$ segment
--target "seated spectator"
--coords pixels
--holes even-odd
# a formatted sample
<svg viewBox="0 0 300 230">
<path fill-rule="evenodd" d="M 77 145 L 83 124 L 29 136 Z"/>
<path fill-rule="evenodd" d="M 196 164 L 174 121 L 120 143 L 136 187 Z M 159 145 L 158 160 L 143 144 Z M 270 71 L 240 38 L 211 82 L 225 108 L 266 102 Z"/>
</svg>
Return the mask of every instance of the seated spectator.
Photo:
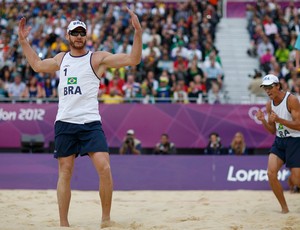
<svg viewBox="0 0 300 230">
<path fill-rule="evenodd" d="M 188 64 L 185 64 L 185 60 L 182 59 L 182 57 L 178 57 L 178 62 L 179 60 L 177 67 L 174 67 L 174 71 L 173 73 L 176 77 L 177 82 L 179 80 L 183 80 L 185 83 L 188 76 L 187 68 Z M 175 66 L 176 62 L 176 60 L 174 63 Z M 180 60 L 181 59 L 183 60 Z"/>
<path fill-rule="evenodd" d="M 22 78 L 20 74 L 21 73 L 17 73 L 14 77 L 14 82 L 9 85 L 8 94 L 10 98 L 15 99 L 20 99 L 22 96 L 26 88 L 26 85 L 23 81 L 22 83 Z"/>
<path fill-rule="evenodd" d="M 219 84 L 215 83 L 217 82 L 212 82 L 211 85 L 211 89 L 209 89 L 207 96 L 209 105 L 210 104 L 224 104 L 225 102 L 225 97 L 223 93 L 220 89 Z"/>
<path fill-rule="evenodd" d="M 148 71 L 146 75 L 146 77 L 142 83 L 141 87 L 143 88 L 143 86 L 146 90 L 147 91 L 146 94 L 151 96 L 155 96 L 156 94 L 156 90 L 157 90 L 159 86 L 159 82 L 154 78 L 155 75 L 153 71 Z"/>
<path fill-rule="evenodd" d="M 119 73 L 116 69 L 115 74 L 113 77 L 109 82 L 107 89 L 107 91 L 108 95 L 110 91 L 113 87 L 113 90 L 117 90 L 117 94 L 121 96 L 123 96 L 124 93 L 122 89 L 124 84 L 125 84 L 124 80 L 121 78 Z"/>
<path fill-rule="evenodd" d="M 273 56 L 274 54 L 274 47 L 272 43 L 271 43 L 269 39 L 266 35 L 262 35 L 262 41 L 258 42 L 257 49 L 257 53 L 259 58 L 261 58 L 267 51 L 268 48 Z"/>
<path fill-rule="evenodd" d="M 159 80 L 159 87 L 158 87 L 156 92 L 156 96 L 158 100 L 156 101 L 159 103 L 166 103 L 170 102 L 171 93 L 171 89 L 168 83 L 169 83 L 169 78 L 166 76 L 161 76 Z"/>
<path fill-rule="evenodd" d="M 205 57 L 204 63 L 204 67 L 209 67 L 211 62 L 211 59 L 214 59 L 215 61 L 215 66 L 220 69 L 222 69 L 222 63 L 221 58 L 218 53 L 220 52 L 214 47 L 213 48 L 210 52 L 208 56 Z"/>
<path fill-rule="evenodd" d="M 189 102 L 188 97 L 188 95 L 185 89 L 184 80 L 183 80 L 176 82 L 176 87 L 174 92 L 173 93 L 173 102 L 176 103 L 181 103 L 185 104 Z"/>
<path fill-rule="evenodd" d="M 204 154 L 207 155 L 219 155 L 224 154 L 224 149 L 222 145 L 220 137 L 218 133 L 217 133 L 214 132 L 209 135 L 209 141 L 207 146 L 204 150 Z"/>
<path fill-rule="evenodd" d="M 197 44 L 196 41 L 192 41 L 190 44 L 190 48 L 188 52 L 188 60 L 191 61 L 195 59 L 201 61 L 202 59 L 202 52 L 201 50 L 197 48 Z"/>
<path fill-rule="evenodd" d="M 177 30 L 177 27 L 175 23 L 174 22 L 172 15 L 169 14 L 166 19 L 166 20 L 165 24 L 161 25 L 163 26 L 163 30 L 162 32 L 163 36 L 166 36 L 166 34 L 172 35 L 173 36 L 174 35 L 176 30 Z"/>
<path fill-rule="evenodd" d="M 206 82 L 206 81 L 205 77 L 201 77 L 200 75 L 196 75 L 195 77 L 194 75 L 194 82 L 196 86 L 197 89 L 198 87 L 199 91 L 202 91 L 203 96 L 206 97 L 207 97 Z"/>
<path fill-rule="evenodd" d="M 123 96 L 121 96 L 119 95 L 119 91 L 117 87 L 111 87 L 109 93 L 107 94 L 108 93 L 103 94 L 100 96 L 100 100 L 105 104 L 116 104 L 123 103 Z"/>
<path fill-rule="evenodd" d="M 149 54 L 150 55 L 145 56 L 145 58 L 143 60 L 144 69 L 147 71 L 152 71 L 157 72 L 157 64 L 159 60 L 159 59 L 156 55 L 155 51 L 153 50 L 151 50 Z"/>
<path fill-rule="evenodd" d="M 185 80 L 187 85 L 189 85 L 190 82 L 194 80 L 194 78 L 196 75 L 200 75 L 203 79 L 204 78 L 204 74 L 202 70 L 198 65 L 198 61 L 197 59 L 193 59 L 190 63 L 190 64 L 187 70 L 187 78 Z"/>
<path fill-rule="evenodd" d="M 266 14 L 264 20 L 264 30 L 266 35 L 270 40 L 273 44 L 274 42 L 274 38 L 277 33 L 278 35 L 278 27 L 274 22 L 273 18 Z"/>
<path fill-rule="evenodd" d="M 188 98 L 190 103 L 196 103 L 201 104 L 202 102 L 202 94 L 203 92 L 196 86 L 195 82 L 191 81 L 189 84 L 188 94 Z"/>
<path fill-rule="evenodd" d="M 137 99 L 138 99 L 140 103 L 145 104 L 153 104 L 155 103 L 155 99 L 153 95 L 148 94 L 148 90 L 147 86 L 143 85 L 142 84 L 141 90 L 139 94 L 137 94 Z"/>
<path fill-rule="evenodd" d="M 127 76 L 127 80 L 125 84 L 123 85 L 122 89 L 124 93 L 124 99 L 130 101 L 131 101 L 136 97 L 138 93 L 140 93 L 141 88 L 140 83 L 136 82 L 135 80 L 135 76 L 130 74 L 130 75 Z"/>
<path fill-rule="evenodd" d="M 57 96 L 57 88 L 55 87 L 53 87 L 52 83 L 51 85 L 51 81 L 50 77 L 46 77 L 44 80 L 43 89 L 43 97 L 48 98 L 56 98 Z"/>
<path fill-rule="evenodd" d="M 234 136 L 233 138 L 230 146 L 228 152 L 229 155 L 247 155 L 248 153 L 248 149 L 245 142 L 244 136 L 241 132 L 237 132 Z"/>
<path fill-rule="evenodd" d="M 130 54 L 130 53 L 132 49 L 132 45 L 130 45 L 128 39 L 124 39 L 122 43 L 118 48 L 116 51 L 116 53 L 123 53 Z"/>
<path fill-rule="evenodd" d="M 0 75 L 0 77 L 3 81 L 3 85 L 4 89 L 8 92 L 8 90 L 10 86 L 12 83 L 12 75 L 10 70 L 8 66 L 4 66 L 1 70 Z"/>
<path fill-rule="evenodd" d="M 42 98 L 44 95 L 42 86 L 41 86 L 36 77 L 32 76 L 31 76 L 25 89 L 22 95 L 22 97 L 27 98 Z"/>
<path fill-rule="evenodd" d="M 217 82 L 220 87 L 221 88 L 223 84 L 223 79 L 222 81 L 223 76 L 223 72 L 222 68 L 217 67 L 216 64 L 215 58 L 212 55 L 210 58 L 210 65 L 204 69 L 204 70 L 206 81 L 207 86 L 206 87 L 208 91 L 211 88 L 212 84 L 212 82 Z"/>
<path fill-rule="evenodd" d="M 127 132 L 121 147 L 119 151 L 120 154 L 122 155 L 131 154 L 135 155 L 139 155 L 143 152 L 142 151 L 141 141 L 136 138 L 135 139 L 135 134 L 134 130 L 130 129 Z"/>
<path fill-rule="evenodd" d="M 274 59 L 274 57 L 271 52 L 269 48 L 267 48 L 266 51 L 266 53 L 261 56 L 260 61 L 260 67 L 265 73 L 266 75 L 271 69 L 271 61 L 273 57 Z"/>
<path fill-rule="evenodd" d="M 170 142 L 168 134 L 165 133 L 161 135 L 161 138 L 159 143 L 157 143 L 154 149 L 154 154 L 161 155 L 167 155 L 176 154 L 176 148 L 174 143 L 172 142 Z"/>
<path fill-rule="evenodd" d="M 179 56 L 185 58 L 185 59 L 189 57 L 189 51 L 184 45 L 184 41 L 180 40 L 177 44 L 177 46 L 172 49 L 171 52 L 171 57 L 175 59 L 175 58 Z"/>
<path fill-rule="evenodd" d="M 285 42 L 281 39 L 279 43 L 279 46 L 275 52 L 275 56 L 277 61 L 279 62 L 280 66 L 284 66 L 285 64 L 289 59 L 290 52 L 288 48 L 286 46 Z"/>
<path fill-rule="evenodd" d="M 153 42 L 154 44 L 154 46 L 160 46 L 161 44 L 161 40 L 162 40 L 161 36 L 157 30 L 157 28 L 152 28 L 151 31 L 151 33 L 149 37 L 149 42 Z"/>
<path fill-rule="evenodd" d="M 144 59 L 152 53 L 150 52 L 154 52 L 155 55 L 154 56 L 159 59 L 161 57 L 161 53 L 160 49 L 156 46 L 154 41 L 149 41 L 147 45 L 148 45 L 147 48 L 146 47 L 143 51 L 142 49 L 142 55 L 143 59 Z"/>
<path fill-rule="evenodd" d="M 163 49 L 162 52 L 162 56 L 159 60 L 157 64 L 157 68 L 161 71 L 166 70 L 170 72 L 171 73 L 173 73 L 174 69 L 174 63 L 172 59 L 171 61 L 170 55 L 169 57 L 168 51 L 167 49 Z"/>
</svg>

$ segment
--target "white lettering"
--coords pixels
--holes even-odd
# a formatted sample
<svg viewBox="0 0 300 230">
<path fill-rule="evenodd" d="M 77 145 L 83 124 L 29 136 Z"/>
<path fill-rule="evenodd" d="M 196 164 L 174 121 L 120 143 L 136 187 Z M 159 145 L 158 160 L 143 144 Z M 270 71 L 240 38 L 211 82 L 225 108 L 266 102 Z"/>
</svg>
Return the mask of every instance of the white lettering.
<svg viewBox="0 0 300 230">
<path fill-rule="evenodd" d="M 44 109 L 20 109 L 19 113 L 15 111 L 6 111 L 2 108 L 0 108 L 0 121 L 16 121 L 14 120 L 29 121 L 37 120 L 41 121 L 44 120 L 45 113 L 46 113 Z"/>
<path fill-rule="evenodd" d="M 250 170 L 249 173 L 248 177 L 248 181 L 251 181 L 253 177 L 254 182 L 255 181 L 257 181 L 259 176 L 259 174 L 258 170 Z"/>
<path fill-rule="evenodd" d="M 227 181 L 238 182 L 242 182 L 249 181 L 247 182 L 254 181 L 268 181 L 267 170 L 261 169 L 250 170 L 240 169 L 235 172 L 234 170 L 234 166 L 231 165 L 228 170 L 227 179 Z M 288 169 L 284 169 L 278 172 L 278 178 L 280 181 L 284 181 L 286 180 L 288 175 L 289 175 L 289 171 Z"/>
<path fill-rule="evenodd" d="M 17 114 L 16 112 L 12 111 L 4 111 L 1 107 L 0 112 L 0 120 L 6 121 L 15 120 L 16 120 Z"/>
<path fill-rule="evenodd" d="M 247 171 L 243 170 L 238 170 L 236 174 L 236 177 L 238 181 L 242 181 L 242 182 L 247 180 Z"/>
<path fill-rule="evenodd" d="M 228 181 L 236 181 L 236 178 L 232 176 L 233 174 L 234 167 L 232 166 L 230 166 L 228 171 L 227 180 Z"/>
<path fill-rule="evenodd" d="M 24 120 L 28 121 L 35 120 L 44 120 L 45 110 L 43 109 L 20 109 L 20 114 L 19 112 L 18 119 L 20 120 Z"/>
</svg>

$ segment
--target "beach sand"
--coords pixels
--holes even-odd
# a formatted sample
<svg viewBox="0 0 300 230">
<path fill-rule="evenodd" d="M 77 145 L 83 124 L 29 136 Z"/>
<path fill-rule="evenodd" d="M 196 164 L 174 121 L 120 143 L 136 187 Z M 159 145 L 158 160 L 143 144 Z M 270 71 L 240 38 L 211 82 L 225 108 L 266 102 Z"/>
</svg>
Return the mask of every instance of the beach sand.
<svg viewBox="0 0 300 230">
<path fill-rule="evenodd" d="M 293 194 L 288 191 L 284 192 L 291 211 L 287 214 L 280 213 L 280 207 L 275 197 L 271 191 L 258 191 L 239 190 L 235 191 L 114 191 L 111 216 L 115 226 L 104 229 L 125 229 L 150 230 L 165 229 L 169 230 L 210 229 L 222 230 L 227 229 L 237 230 L 241 229 L 246 230 L 250 229 L 261 230 L 296 230 L 300 229 L 300 194 Z M 59 227 L 57 203 L 56 202 L 56 190 L 0 190 L 0 230 L 7 230 L 61 230 L 65 229 L 74 230 L 91 230 L 100 229 L 101 208 L 99 203 L 98 192 L 94 191 L 72 191 L 72 197 L 69 215 L 70 228 Z"/>
</svg>

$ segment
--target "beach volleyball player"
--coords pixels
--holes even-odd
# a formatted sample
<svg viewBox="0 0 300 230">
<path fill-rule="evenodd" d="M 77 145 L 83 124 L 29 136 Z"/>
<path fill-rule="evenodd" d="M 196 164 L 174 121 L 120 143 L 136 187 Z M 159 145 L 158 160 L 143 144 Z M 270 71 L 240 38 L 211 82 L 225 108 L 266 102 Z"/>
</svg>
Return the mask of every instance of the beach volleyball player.
<svg viewBox="0 0 300 230">
<path fill-rule="evenodd" d="M 284 196 L 283 189 L 277 177 L 279 169 L 285 164 L 290 170 L 291 174 L 289 178 L 290 186 L 300 186 L 300 130 L 300 104 L 298 98 L 290 93 L 282 90 L 278 77 L 272 74 L 269 74 L 264 77 L 261 85 L 271 100 L 267 102 L 266 107 L 268 117 L 267 121 L 263 112 L 259 110 L 256 115 L 257 119 L 261 121 L 265 129 L 271 133 L 276 135 L 274 142 L 269 152 L 268 167 L 268 176 L 270 185 L 282 208 L 282 213 L 286 213 L 289 212 L 288 206 Z"/>
<path fill-rule="evenodd" d="M 111 225 L 110 215 L 112 198 L 113 184 L 111 173 L 107 142 L 102 127 L 102 123 L 98 105 L 97 95 L 101 76 L 108 67 L 117 68 L 136 65 L 140 63 L 142 48 L 142 32 L 140 23 L 137 16 L 128 8 L 132 24 L 135 30 L 131 54 L 113 54 L 106 52 L 98 51 L 94 52 L 88 51 L 85 47 L 87 39 L 87 29 L 85 23 L 81 21 L 73 21 L 68 25 L 66 39 L 69 43 L 70 52 L 62 52 L 51 58 L 41 60 L 31 46 L 27 38 L 30 32 L 31 28 L 25 26 L 27 20 L 23 18 L 19 21 L 18 37 L 19 43 L 22 47 L 24 55 L 34 71 L 47 73 L 54 72 L 59 70 L 59 84 L 58 88 L 59 102 L 58 110 L 55 123 L 55 150 L 54 157 L 58 159 L 58 169 L 59 173 L 57 185 L 57 198 L 59 210 L 60 226 L 69 226 L 68 214 L 71 196 L 71 188 L 70 183 L 74 166 L 75 158 L 79 155 L 83 156 L 88 155 L 92 161 L 95 168 L 99 176 L 99 191 L 102 209 L 102 221 L 101 226 L 106 227 Z"/>
</svg>

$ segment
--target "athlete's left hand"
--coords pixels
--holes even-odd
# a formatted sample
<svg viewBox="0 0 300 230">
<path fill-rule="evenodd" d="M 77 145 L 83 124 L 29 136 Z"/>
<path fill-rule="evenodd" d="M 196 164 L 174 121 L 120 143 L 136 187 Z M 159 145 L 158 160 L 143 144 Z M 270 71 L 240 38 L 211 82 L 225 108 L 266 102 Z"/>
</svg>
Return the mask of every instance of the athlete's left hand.
<svg viewBox="0 0 300 230">
<path fill-rule="evenodd" d="M 273 111 L 271 111 L 271 113 L 269 117 L 270 121 L 272 122 L 276 122 L 278 119 L 278 115 Z"/>
<path fill-rule="evenodd" d="M 136 14 L 131 10 L 127 7 L 127 9 L 131 17 L 132 24 L 136 31 L 141 31 L 141 26 L 138 18 Z"/>
</svg>

